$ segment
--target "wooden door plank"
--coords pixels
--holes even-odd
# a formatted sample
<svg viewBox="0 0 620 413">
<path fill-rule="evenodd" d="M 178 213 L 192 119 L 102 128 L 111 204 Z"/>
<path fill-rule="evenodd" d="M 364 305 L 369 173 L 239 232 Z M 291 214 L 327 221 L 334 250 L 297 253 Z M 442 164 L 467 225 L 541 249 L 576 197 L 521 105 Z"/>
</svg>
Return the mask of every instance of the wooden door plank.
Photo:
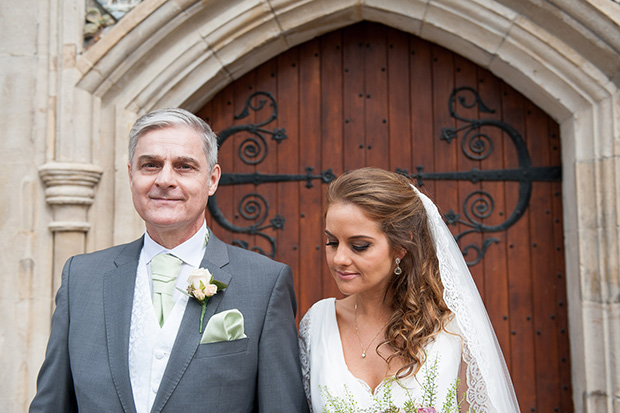
<svg viewBox="0 0 620 413">
<path fill-rule="evenodd" d="M 281 144 L 277 145 L 277 173 L 282 174 L 297 174 L 300 162 L 299 115 L 301 111 L 299 107 L 298 49 L 294 48 L 278 56 L 277 63 L 278 128 L 285 129 L 287 137 Z M 294 283 L 298 305 L 297 317 L 299 321 L 307 309 L 300 304 L 308 301 L 306 291 L 302 288 L 301 281 L 305 275 L 300 264 L 300 258 L 301 252 L 299 248 L 300 231 L 299 215 L 299 185 L 295 182 L 281 182 L 277 184 L 278 194 L 278 210 L 285 220 L 283 229 L 278 234 L 278 252 L 277 259 L 288 264 L 293 269 Z"/>
<path fill-rule="evenodd" d="M 433 85 L 430 81 L 433 77 L 433 68 L 431 50 L 431 44 L 417 37 L 410 37 L 409 54 L 410 82 L 411 138 L 412 162 L 408 167 L 409 173 L 414 174 L 418 172 L 418 167 L 424 167 L 423 172 L 432 172 L 437 171 L 434 156 L 434 147 L 438 137 L 434 131 L 435 126 L 433 120 L 434 113 L 433 98 Z M 435 181 L 423 181 L 423 190 L 433 198 L 436 192 L 435 187 Z"/>
<path fill-rule="evenodd" d="M 519 396 L 519 404 L 522 411 L 529 411 L 536 408 L 537 395 L 536 390 L 535 361 L 532 356 L 535 352 L 532 320 L 533 314 L 531 269 L 531 262 L 529 246 L 529 220 L 527 212 L 523 217 L 507 230 L 508 249 L 507 253 L 508 275 L 510 298 L 511 353 L 512 377 L 516 392 Z M 503 85 L 502 102 L 503 120 L 512 126 L 523 135 L 525 111 L 523 97 L 507 85 Z M 517 203 L 518 195 L 518 183 L 506 183 L 506 205 L 512 211 Z M 515 147 L 507 142 L 504 149 L 504 162 L 507 168 L 516 168 L 518 165 Z"/>
<path fill-rule="evenodd" d="M 457 184 L 458 204 L 461 220 L 475 224 L 484 222 L 484 217 L 491 208 L 483 206 L 489 205 L 489 199 L 480 194 L 481 182 L 459 181 Z M 473 156 L 482 155 L 476 151 L 480 144 L 485 145 L 480 148 L 489 148 L 483 136 L 478 137 L 480 130 L 466 129 L 459 133 L 457 139 L 449 144 L 456 147 L 456 167 L 451 170 L 466 171 L 487 169 L 480 160 L 472 159 Z M 476 66 L 471 62 L 455 54 L 454 63 L 455 88 L 471 87 L 477 83 L 477 75 Z M 487 115 L 479 112 L 479 106 L 471 104 L 475 101 L 475 96 L 471 93 L 462 93 L 458 94 L 467 99 L 467 105 L 455 104 L 456 113 L 461 117 L 467 119 L 478 119 Z M 462 238 L 459 243 L 467 261 L 473 262 L 476 256 L 475 249 L 466 249 L 469 245 L 482 246 L 483 236 L 478 232 L 472 232 Z M 469 267 L 473 278 L 484 301 L 485 298 L 485 289 L 483 267 L 480 263 Z M 458 233 L 471 230 L 471 227 L 464 224 L 460 224 L 455 228 Z M 456 120 L 457 129 L 470 126 L 471 122 Z"/>
<path fill-rule="evenodd" d="M 320 44 L 317 39 L 304 44 L 300 48 L 300 56 L 299 75 L 300 79 L 299 104 L 303 111 L 299 117 L 300 158 L 302 163 L 297 173 L 305 173 L 304 166 L 309 166 L 318 171 L 321 165 L 321 117 L 320 59 Z M 322 282 L 317 282 L 322 266 L 321 246 L 323 242 L 322 204 L 321 199 L 322 191 L 320 185 L 317 184 L 308 189 L 305 182 L 300 182 L 300 234 L 300 246 L 302 253 L 300 257 L 300 265 L 305 275 L 300 279 L 300 287 L 308 294 L 303 296 L 300 305 L 305 308 L 311 306 L 321 295 L 323 291 Z"/>
<path fill-rule="evenodd" d="M 410 115 L 411 111 L 409 68 L 409 36 L 401 31 L 389 30 L 387 40 L 388 44 L 387 51 L 388 94 L 387 108 L 388 114 L 386 119 L 387 123 L 389 140 L 389 164 L 388 169 L 394 171 L 398 168 L 411 170 L 411 148 L 412 144 Z"/>
<path fill-rule="evenodd" d="M 336 31 L 322 37 L 320 53 L 321 59 L 321 133 L 322 137 L 321 146 L 322 171 L 330 170 L 336 175 L 340 175 L 344 170 L 344 163 L 343 154 L 345 150 L 343 134 L 344 126 L 343 81 L 343 46 L 342 31 Z M 323 288 L 322 297 L 342 297 L 331 275 L 325 259 L 325 238 L 323 231 L 325 227 L 324 216 L 325 208 L 324 197 L 326 185 L 322 184 L 321 199 L 322 236 L 320 260 L 322 265 L 320 275 Z"/>
<path fill-rule="evenodd" d="M 536 373 L 537 394 L 546 396 L 537 398 L 537 411 L 554 411 L 555 408 L 559 409 L 559 363 L 555 305 L 552 297 L 556 296 L 556 286 L 553 278 L 554 266 L 553 260 L 549 259 L 549 252 L 553 250 L 553 227 L 551 217 L 551 183 L 538 182 L 533 184 L 529 210 L 530 231 L 531 237 L 531 259 L 532 289 L 534 312 Z M 548 125 L 546 115 L 531 103 L 527 103 L 526 117 L 526 139 L 533 166 L 549 164 Z"/>
<path fill-rule="evenodd" d="M 278 99 L 276 77 L 277 63 L 277 59 L 271 59 L 256 69 L 256 88 L 255 92 L 265 92 Z M 279 213 L 277 206 L 277 186 L 265 184 L 254 187 L 254 191 L 264 199 L 264 215 L 265 219 L 261 225 L 262 226 L 268 225 Z M 266 142 L 266 151 L 264 160 L 256 165 L 256 171 L 265 174 L 270 174 L 277 170 L 278 150 L 281 145 L 274 140 L 272 135 L 265 133 L 263 135 Z M 271 251 L 274 248 L 268 240 L 259 236 L 254 237 L 255 245 L 268 255 L 272 255 L 278 250 L 277 239 L 279 231 L 272 228 L 261 231 L 267 236 L 276 240 L 275 251 Z M 256 121 L 261 123 L 266 122 L 270 119 L 273 113 L 272 108 L 268 106 L 257 113 Z M 277 126 L 277 122 L 272 121 L 264 125 L 265 130 L 273 131 Z M 267 104 L 269 100 L 262 98 Z"/>
<path fill-rule="evenodd" d="M 560 412 L 574 412 L 572 390 L 570 351 L 570 346 L 568 334 L 567 285 L 565 265 L 565 255 L 563 229 L 562 182 L 552 182 L 551 187 L 551 194 L 553 226 L 553 247 L 554 278 L 556 282 L 556 296 L 554 302 L 556 315 L 556 335 L 558 336 L 559 370 L 560 402 Z M 559 125 L 549 117 L 547 118 L 549 133 L 550 165 L 561 166 L 561 147 Z"/>
<path fill-rule="evenodd" d="M 234 135 L 230 138 L 233 149 L 233 170 L 237 173 L 250 174 L 256 172 L 256 167 L 252 163 L 256 158 L 252 155 L 260 150 L 250 150 L 255 147 L 254 136 L 251 132 L 242 132 Z M 253 221 L 247 213 L 248 199 L 246 195 L 254 192 L 254 186 L 250 184 L 233 185 L 232 198 L 234 213 L 231 220 L 234 225 L 245 228 L 253 224 Z M 256 89 L 256 69 L 246 74 L 234 83 L 233 94 L 233 105 L 235 116 L 242 113 L 249 97 Z M 254 236 L 246 233 L 235 234 L 234 240 L 246 243 L 250 250 L 256 245 Z M 239 125 L 254 124 L 257 116 L 256 111 L 250 109 L 247 116 L 241 119 L 235 119 L 234 124 Z"/>
<path fill-rule="evenodd" d="M 234 86 L 230 85 L 223 90 L 214 98 L 212 129 L 217 134 L 231 125 L 234 114 L 233 99 Z M 222 214 L 232 223 L 235 212 L 232 199 L 234 188 L 231 186 L 222 186 L 220 185 L 215 193 L 218 206 Z M 220 145 L 218 156 L 218 162 L 223 173 L 233 173 L 234 169 L 234 160 L 235 152 L 231 137 Z M 212 226 L 211 228 L 218 238 L 228 243 L 232 243 L 234 238 L 234 234 L 211 220 Z"/>
<path fill-rule="evenodd" d="M 458 167 L 457 160 L 458 145 L 440 139 L 443 129 L 456 127 L 455 121 L 450 115 L 447 109 L 450 96 L 454 88 L 454 54 L 439 46 L 431 46 L 432 70 L 432 81 L 433 93 L 432 97 L 433 119 L 433 130 L 432 139 L 434 144 L 433 148 L 434 172 L 456 171 Z M 434 200 L 444 215 L 451 211 L 458 212 L 460 208 L 458 196 L 458 185 L 456 181 L 442 181 L 435 182 L 435 189 Z M 450 225 L 451 233 L 456 234 L 458 229 Z"/>
<path fill-rule="evenodd" d="M 485 303 L 508 367 L 511 371 L 510 325 L 509 320 L 509 295 L 506 257 L 507 243 L 505 231 L 485 233 L 483 240 L 495 240 L 487 250 L 482 261 L 484 276 L 484 291 Z M 500 80 L 486 70 L 478 68 L 478 92 L 486 106 L 494 110 L 494 113 L 480 113 L 486 119 L 502 120 Z M 503 223 L 508 217 L 505 202 L 505 184 L 501 182 L 486 181 L 482 183 L 482 190 L 492 195 L 494 202 L 495 211 L 483 222 L 488 226 L 497 226 Z M 493 152 L 484 162 L 484 169 L 489 170 L 504 170 L 504 160 L 503 156 L 506 137 L 502 135 L 501 129 L 493 127 L 486 127 L 481 132 L 488 136 L 493 145 Z"/>
<path fill-rule="evenodd" d="M 211 121 L 214 109 L 213 106 L 214 99 L 205 104 L 205 106 L 195 113 L 198 117 L 202 119 L 213 128 L 213 125 L 211 124 L 212 120 Z M 207 227 L 213 228 L 211 224 L 215 224 L 210 221 L 213 221 L 207 209 L 205 209 L 205 218 Z"/>
<path fill-rule="evenodd" d="M 364 29 L 364 25 L 355 25 L 344 29 L 343 34 L 343 59 L 344 71 L 343 94 L 345 124 L 344 129 L 344 142 L 346 150 L 344 152 L 344 170 L 350 170 L 359 168 L 365 165 L 365 150 L 366 146 L 364 124 L 365 91 L 364 86 Z"/>
<path fill-rule="evenodd" d="M 364 113 L 366 142 L 366 165 L 389 169 L 389 149 L 387 119 L 388 108 L 387 57 L 387 29 L 384 25 L 368 24 L 365 31 L 364 53 L 365 61 L 364 65 L 365 73 L 364 97 L 365 103 Z"/>
</svg>

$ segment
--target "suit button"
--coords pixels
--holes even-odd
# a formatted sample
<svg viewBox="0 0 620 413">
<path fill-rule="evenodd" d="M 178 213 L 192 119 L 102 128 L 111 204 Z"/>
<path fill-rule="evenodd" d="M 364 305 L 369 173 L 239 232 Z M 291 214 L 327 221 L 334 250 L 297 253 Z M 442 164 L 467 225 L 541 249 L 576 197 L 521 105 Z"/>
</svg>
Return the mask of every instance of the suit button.
<svg viewBox="0 0 620 413">
<path fill-rule="evenodd" d="M 156 359 L 160 360 L 165 356 L 165 352 L 161 350 L 156 350 L 154 355 Z"/>
</svg>

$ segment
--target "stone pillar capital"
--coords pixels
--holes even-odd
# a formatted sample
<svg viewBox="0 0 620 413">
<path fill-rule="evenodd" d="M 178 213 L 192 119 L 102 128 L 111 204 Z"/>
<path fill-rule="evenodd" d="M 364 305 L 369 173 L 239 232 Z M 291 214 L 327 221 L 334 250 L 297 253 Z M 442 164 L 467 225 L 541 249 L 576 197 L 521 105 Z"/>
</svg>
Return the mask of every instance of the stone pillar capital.
<svg viewBox="0 0 620 413">
<path fill-rule="evenodd" d="M 49 228 L 53 231 L 88 232 L 90 225 L 86 220 L 86 214 L 89 207 L 94 201 L 95 188 L 101 177 L 103 170 L 96 165 L 84 163 L 72 163 L 50 162 L 39 167 L 39 174 L 45 186 L 46 202 L 53 207 L 54 215 L 54 221 L 50 223 Z"/>
</svg>

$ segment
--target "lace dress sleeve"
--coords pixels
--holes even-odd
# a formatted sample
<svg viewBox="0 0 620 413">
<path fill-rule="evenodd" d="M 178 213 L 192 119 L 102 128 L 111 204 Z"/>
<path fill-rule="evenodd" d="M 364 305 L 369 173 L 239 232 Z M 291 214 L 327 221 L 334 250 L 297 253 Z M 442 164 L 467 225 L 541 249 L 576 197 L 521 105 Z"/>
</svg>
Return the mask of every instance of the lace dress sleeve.
<svg viewBox="0 0 620 413">
<path fill-rule="evenodd" d="M 309 338 L 311 323 L 311 316 L 309 310 L 300 323 L 299 330 L 299 347 L 300 361 L 302 373 L 303 384 L 310 411 L 312 413 L 312 407 L 310 389 L 310 353 L 311 349 L 309 341 L 310 341 L 310 336 Z"/>
</svg>

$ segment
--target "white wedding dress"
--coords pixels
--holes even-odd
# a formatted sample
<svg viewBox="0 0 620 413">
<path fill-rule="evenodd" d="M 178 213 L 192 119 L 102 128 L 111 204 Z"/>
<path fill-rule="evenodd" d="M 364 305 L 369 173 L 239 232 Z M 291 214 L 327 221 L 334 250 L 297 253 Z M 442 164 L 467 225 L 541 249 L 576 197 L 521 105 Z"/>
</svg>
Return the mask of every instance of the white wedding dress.
<svg viewBox="0 0 620 413">
<path fill-rule="evenodd" d="M 313 413 L 331 412 L 335 410 L 334 403 L 351 407 L 354 412 L 381 412 L 391 406 L 402 408 L 409 399 L 418 407 L 431 407 L 424 397 L 424 386 L 430 382 L 436 386 L 436 398 L 431 404 L 440 412 L 448 394 L 458 375 L 460 366 L 462 341 L 459 335 L 440 332 L 426 348 L 427 360 L 417 374 L 397 381 L 393 378 L 387 378 L 373 390 L 364 381 L 353 376 L 346 365 L 336 315 L 334 298 L 328 298 L 315 303 L 302 319 L 299 332 L 300 352 L 305 391 Z M 451 332 L 456 333 L 453 329 L 456 323 L 452 323 L 447 327 Z M 451 403 L 456 404 L 456 399 L 453 392 Z M 428 380 L 434 373 L 435 379 Z"/>
</svg>

